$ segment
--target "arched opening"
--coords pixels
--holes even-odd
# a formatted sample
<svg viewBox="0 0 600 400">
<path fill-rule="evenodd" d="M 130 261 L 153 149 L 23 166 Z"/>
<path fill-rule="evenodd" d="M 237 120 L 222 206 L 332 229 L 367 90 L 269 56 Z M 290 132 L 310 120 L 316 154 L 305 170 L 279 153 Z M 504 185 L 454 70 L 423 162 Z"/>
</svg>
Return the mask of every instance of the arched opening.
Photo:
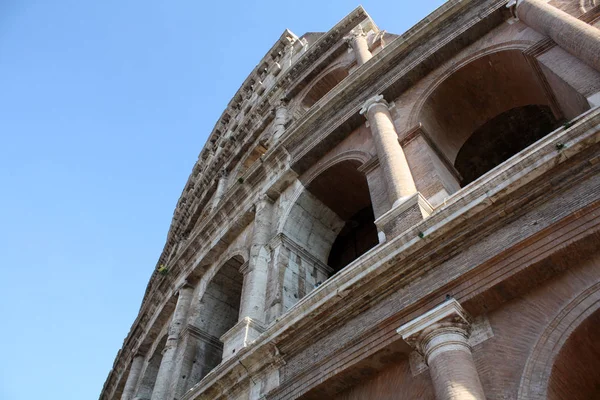
<svg viewBox="0 0 600 400">
<path fill-rule="evenodd" d="M 553 92 L 544 83 L 544 76 L 531 66 L 536 62 L 529 59 L 519 50 L 505 50 L 484 56 L 473 61 L 454 72 L 435 89 L 424 103 L 419 116 L 424 129 L 446 161 L 445 165 L 454 166 L 456 176 L 461 176 L 460 187 L 468 184 L 560 126 L 564 121 Z"/>
<path fill-rule="evenodd" d="M 194 326 L 199 329 L 195 333 L 198 339 L 195 344 L 195 349 L 189 352 L 194 355 L 190 376 L 186 377 L 187 381 L 185 387 L 189 388 L 199 381 L 221 362 L 223 355 L 223 345 L 219 338 L 237 323 L 239 317 L 243 280 L 243 275 L 239 270 L 245 260 L 240 256 L 236 256 L 231 258 L 222 265 L 208 284 L 194 315 Z"/>
<path fill-rule="evenodd" d="M 600 359 L 600 332 L 598 328 L 600 324 L 600 310 L 597 310 L 576 328 L 563 345 L 556 358 L 553 365 L 548 388 L 548 400 L 591 400 L 600 398 Z"/>
<path fill-rule="evenodd" d="M 166 343 L 167 338 L 166 334 L 160 341 L 151 357 L 150 358 L 143 373 L 142 379 L 140 381 L 137 392 L 133 400 L 150 400 L 151 398 L 154 387 L 160 366 L 162 359 L 162 353 Z"/>
<path fill-rule="evenodd" d="M 267 293 L 266 306 L 268 323 L 292 307 L 301 299 L 336 273 L 379 243 L 367 180 L 365 176 L 357 168 L 363 163 L 354 159 L 339 162 L 326 169 L 304 186 L 298 181 L 299 195 L 294 201 L 280 227 L 278 236 L 272 245 L 270 272 L 270 284 L 272 289 Z"/>
<path fill-rule="evenodd" d="M 335 239 L 331 246 L 327 260 L 327 264 L 335 273 L 378 244 L 377 230 L 374 221 L 374 217 L 369 190 L 366 177 L 356 169 L 360 164 L 356 161 L 343 161 L 329 168 L 318 176 L 307 186 L 307 190 L 322 204 L 339 217 L 340 223 Z"/>
<path fill-rule="evenodd" d="M 317 81 L 308 91 L 302 100 L 302 104 L 306 110 L 311 107 L 319 100 L 323 97 L 349 75 L 348 71 L 343 68 L 338 68 L 331 71 Z"/>
</svg>

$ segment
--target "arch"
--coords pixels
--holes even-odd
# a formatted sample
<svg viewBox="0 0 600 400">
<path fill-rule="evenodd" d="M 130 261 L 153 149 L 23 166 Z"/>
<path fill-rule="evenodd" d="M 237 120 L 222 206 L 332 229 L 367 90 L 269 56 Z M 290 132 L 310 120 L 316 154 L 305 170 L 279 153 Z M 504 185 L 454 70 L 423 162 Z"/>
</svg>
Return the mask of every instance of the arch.
<svg viewBox="0 0 600 400">
<path fill-rule="evenodd" d="M 237 322 L 239 311 L 239 306 L 243 281 L 243 276 L 239 268 L 245 263 L 245 259 L 239 254 L 233 255 L 224 262 L 216 269 L 214 274 L 207 283 L 206 287 L 198 305 L 197 318 L 194 325 L 217 339 L 228 330 Z"/>
<path fill-rule="evenodd" d="M 287 236 L 302 248 L 308 249 L 314 258 L 324 265 L 328 265 L 331 252 L 340 234 L 353 235 L 355 229 L 370 226 L 363 233 L 369 238 L 354 249 L 361 249 L 339 265 L 329 265 L 334 272 L 340 269 L 378 243 L 369 189 L 366 177 L 357 169 L 371 156 L 364 152 L 352 150 L 341 153 L 321 164 L 305 177 L 294 194 L 278 225 L 277 232 Z"/>
<path fill-rule="evenodd" d="M 277 237 L 270 243 L 271 257 L 269 271 L 269 290 L 266 301 L 266 318 L 268 324 L 292 307 L 301 299 L 337 272 L 378 244 L 377 230 L 374 221 L 374 215 L 366 176 L 358 170 L 366 158 L 366 153 L 352 151 L 339 154 L 316 168 L 305 180 L 305 184 L 299 180 L 295 182 L 296 188 L 290 197 L 284 196 L 280 197 L 282 204 L 288 203 L 277 227 Z"/>
<path fill-rule="evenodd" d="M 301 104 L 305 109 L 309 109 L 350 74 L 346 68 L 340 66 L 340 67 L 330 69 L 324 74 L 314 80 L 304 93 L 302 97 Z"/>
<path fill-rule="evenodd" d="M 435 78 L 426 88 L 414 103 L 409 114 L 407 126 L 411 127 L 418 125 L 421 112 L 426 101 L 439 86 L 456 71 L 476 60 L 488 55 L 498 52 L 508 50 L 513 50 L 524 51 L 536 43 L 528 40 L 515 40 L 491 46 L 485 48 L 469 54 L 460 59 L 456 62 L 448 64 L 445 69 L 439 72 Z"/>
<path fill-rule="evenodd" d="M 564 122 L 561 112 L 556 109 L 557 100 L 544 84 L 532 60 L 515 43 L 483 50 L 444 72 L 430 87 L 427 94 L 419 102 L 417 119 L 436 149 L 439 157 L 444 161 L 442 175 L 456 175 L 459 186 L 465 186 L 557 128 Z"/>
<path fill-rule="evenodd" d="M 198 303 L 192 305 L 192 311 L 189 319 L 196 332 L 197 340 L 185 351 L 194 356 L 194 361 L 190 367 L 190 371 L 185 371 L 184 375 L 186 376 L 185 388 L 189 388 L 198 382 L 221 362 L 223 354 L 223 347 L 220 337 L 229 330 L 238 322 L 243 283 L 243 275 L 239 270 L 246 261 L 247 255 L 243 249 L 236 249 L 227 254 L 228 258 L 211 271 L 207 271 L 207 277 L 204 290 L 200 297 Z"/>
<path fill-rule="evenodd" d="M 335 62 L 319 73 L 306 84 L 294 98 L 293 104 L 290 104 L 290 114 L 298 116 L 304 113 L 321 98 L 323 97 L 349 74 L 349 69 L 353 62 L 353 58 L 345 57 Z"/>
<path fill-rule="evenodd" d="M 164 334 L 157 343 L 153 351 L 149 355 L 143 372 L 139 381 L 134 400 L 150 400 L 159 370 L 162 359 L 162 352 L 166 344 L 167 338 L 167 334 Z"/>
<path fill-rule="evenodd" d="M 454 163 L 455 168 L 463 179 L 461 183 L 465 186 L 495 167 L 535 142 L 556 128 L 556 121 L 549 106 L 537 105 L 527 105 L 510 109 L 494 117 L 475 130 L 459 150 Z M 519 129 L 526 125 L 528 129 Z"/>
<path fill-rule="evenodd" d="M 367 152 L 362 150 L 352 149 L 354 150 L 348 150 L 334 156 L 322 163 L 318 164 L 316 168 L 308 173 L 302 180 L 303 184 L 307 186 L 317 177 L 323 173 L 328 169 L 339 163 L 346 161 L 357 162 L 362 165 L 368 161 L 373 157 Z"/>
<path fill-rule="evenodd" d="M 597 318 L 600 311 L 600 283 L 596 283 L 587 289 L 567 304 L 549 324 L 540 337 L 526 363 L 522 376 L 518 394 L 518 400 L 544 400 L 549 399 L 549 388 L 554 370 L 556 374 L 556 367 L 561 351 L 565 349 L 565 345 L 581 326 L 592 318 Z M 562 397 L 554 397 L 555 400 Z"/>
<path fill-rule="evenodd" d="M 294 206 L 296 206 L 298 201 L 303 194 L 309 184 L 318 176 L 328 169 L 339 163 L 346 161 L 352 161 L 363 164 L 370 160 L 372 157 L 367 151 L 353 149 L 355 150 L 351 150 L 345 151 L 332 157 L 308 172 L 306 176 L 301 179 L 299 187 L 294 192 L 288 205 L 284 210 L 276 228 L 276 233 L 283 233 L 284 227 Z"/>
</svg>

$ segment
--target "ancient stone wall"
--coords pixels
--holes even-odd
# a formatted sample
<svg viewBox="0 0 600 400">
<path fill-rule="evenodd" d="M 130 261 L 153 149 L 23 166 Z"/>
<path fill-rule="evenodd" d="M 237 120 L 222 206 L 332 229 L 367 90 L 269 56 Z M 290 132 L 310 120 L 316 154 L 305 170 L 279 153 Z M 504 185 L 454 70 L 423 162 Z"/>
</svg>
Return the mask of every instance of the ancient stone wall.
<svg viewBox="0 0 600 400">
<path fill-rule="evenodd" d="M 391 398 L 457 399 L 467 391 L 473 399 L 565 398 L 566 392 L 588 397 L 597 382 L 582 375 L 576 341 L 591 346 L 590 319 L 597 308 L 600 183 L 598 166 L 600 129 L 600 68 L 592 50 L 570 43 L 582 36 L 587 46 L 600 51 L 600 8 L 591 2 L 522 0 L 513 5 L 499 0 L 451 0 L 400 37 L 382 32 L 360 7 L 326 33 L 311 33 L 299 37 L 286 30 L 233 97 L 200 155 L 176 209 L 168 239 L 137 317 L 103 389 L 101 399 L 336 399 Z M 565 26 L 563 37 L 547 31 L 546 26 Z M 568 368 L 552 367 L 557 356 Z M 566 381 L 582 382 L 576 390 Z"/>
</svg>

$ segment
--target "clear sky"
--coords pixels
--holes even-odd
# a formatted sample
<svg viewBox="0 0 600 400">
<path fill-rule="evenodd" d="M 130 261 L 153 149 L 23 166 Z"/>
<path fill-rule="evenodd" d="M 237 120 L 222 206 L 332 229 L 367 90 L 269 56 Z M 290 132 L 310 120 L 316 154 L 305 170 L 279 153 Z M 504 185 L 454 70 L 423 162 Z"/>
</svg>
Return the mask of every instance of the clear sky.
<svg viewBox="0 0 600 400">
<path fill-rule="evenodd" d="M 286 27 L 298 35 L 308 31 L 326 31 L 357 6 L 358 2 L 335 0 L 275 1 L 131 0 L 0 0 L 0 255 L 0 400 L 96 400 L 122 342 L 138 312 L 145 287 L 162 249 L 176 202 L 208 134 L 233 94 Z M 393 33 L 403 33 L 444 1 L 367 0 L 362 3 L 379 27 Z"/>
</svg>

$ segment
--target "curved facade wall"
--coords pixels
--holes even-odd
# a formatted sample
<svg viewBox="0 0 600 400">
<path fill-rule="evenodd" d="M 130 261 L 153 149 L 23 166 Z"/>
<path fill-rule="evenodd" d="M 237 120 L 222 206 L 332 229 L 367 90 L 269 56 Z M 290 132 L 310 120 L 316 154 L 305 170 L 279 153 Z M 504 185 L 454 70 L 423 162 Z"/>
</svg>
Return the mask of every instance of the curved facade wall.
<svg viewBox="0 0 600 400">
<path fill-rule="evenodd" d="M 380 30 L 360 6 L 326 33 L 312 33 L 299 37 L 286 30 L 242 85 L 217 122 L 179 199 L 166 243 L 135 320 L 103 388 L 100 399 L 349 399 L 592 399 L 600 382 L 578 362 L 582 345 L 594 350 L 599 336 L 591 328 L 598 315 L 597 287 L 600 280 L 600 146 L 600 74 L 589 50 L 568 45 L 584 34 L 588 45 L 600 50 L 600 6 L 577 1 L 541 1 L 451 0 L 404 34 L 396 35 Z M 562 28 L 561 44 L 544 35 L 544 24 Z"/>
</svg>

